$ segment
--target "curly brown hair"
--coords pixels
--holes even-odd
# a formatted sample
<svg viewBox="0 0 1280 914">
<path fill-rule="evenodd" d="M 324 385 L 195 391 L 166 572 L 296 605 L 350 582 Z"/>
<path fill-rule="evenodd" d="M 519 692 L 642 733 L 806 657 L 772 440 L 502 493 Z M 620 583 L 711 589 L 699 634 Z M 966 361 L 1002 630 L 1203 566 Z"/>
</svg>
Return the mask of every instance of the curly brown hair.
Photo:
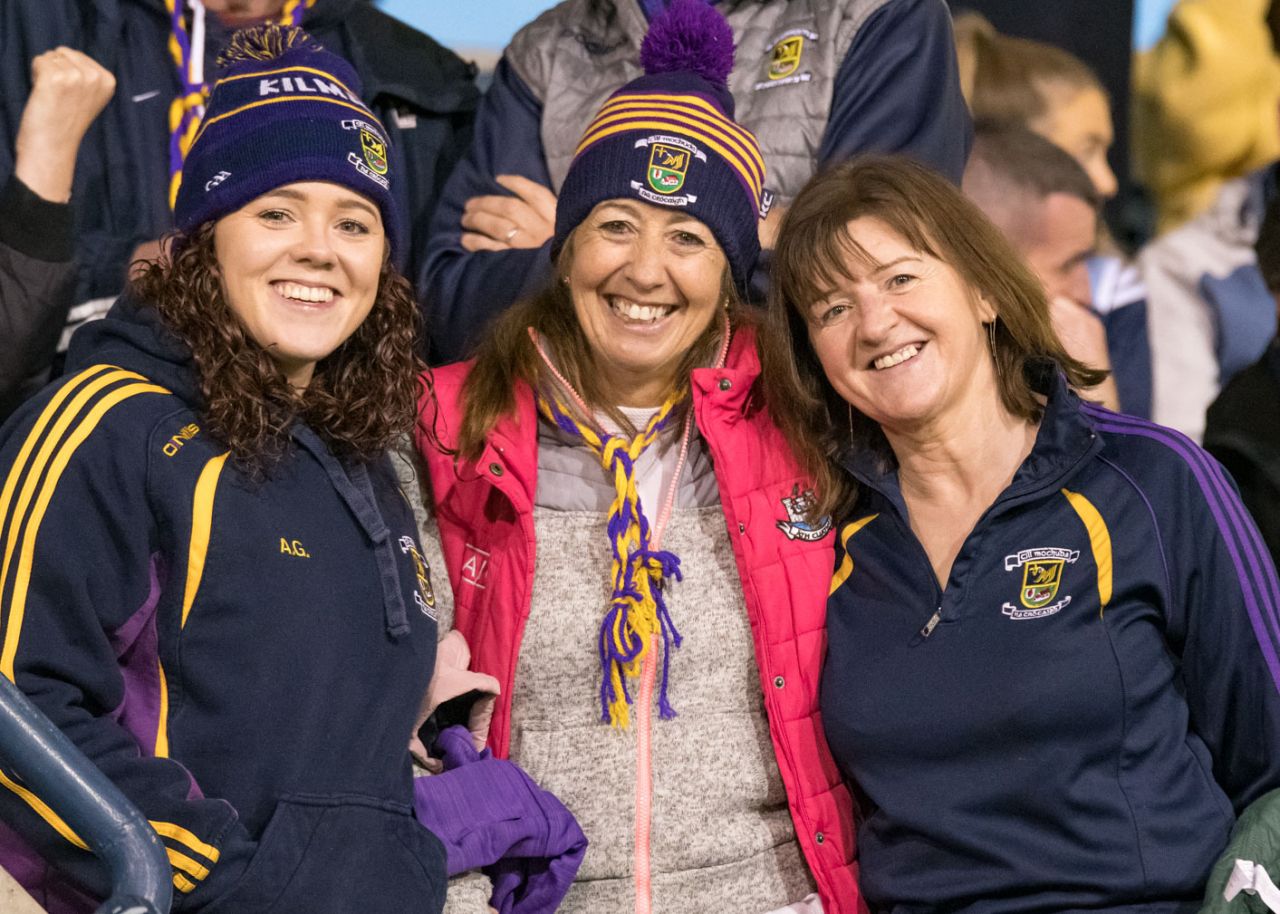
<svg viewBox="0 0 1280 914">
<path fill-rule="evenodd" d="M 288 450 L 290 426 L 299 419 L 317 433 L 340 458 L 370 462 L 413 428 L 421 386 L 429 383 L 418 346 L 421 318 L 410 285 L 389 260 L 384 259 L 374 306 L 355 332 L 326 358 L 318 362 L 307 389 L 295 391 L 267 350 L 255 341 L 229 307 L 218 274 L 212 221 L 187 236 L 173 236 L 172 255 L 141 265 L 131 280 L 131 291 L 142 301 L 156 308 L 167 327 L 191 350 L 203 402 L 198 409 L 213 435 L 228 447 L 236 464 L 256 477 L 268 472 Z"/>
</svg>

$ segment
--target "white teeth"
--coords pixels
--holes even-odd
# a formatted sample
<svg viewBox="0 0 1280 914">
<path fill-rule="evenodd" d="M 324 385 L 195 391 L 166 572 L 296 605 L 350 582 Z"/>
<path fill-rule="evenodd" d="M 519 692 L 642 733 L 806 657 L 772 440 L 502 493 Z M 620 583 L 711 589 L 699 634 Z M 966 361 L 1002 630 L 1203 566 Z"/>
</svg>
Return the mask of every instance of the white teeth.
<svg viewBox="0 0 1280 914">
<path fill-rule="evenodd" d="M 330 302 L 334 296 L 333 289 L 328 287 L 308 286 L 291 282 L 274 283 L 275 290 L 284 297 L 296 300 L 317 303 Z"/>
<path fill-rule="evenodd" d="M 641 305 L 623 300 L 610 300 L 610 307 L 618 314 L 623 317 L 634 321 L 653 322 L 665 316 L 675 309 L 674 307 L 652 306 Z"/>
<path fill-rule="evenodd" d="M 899 364 L 910 359 L 918 354 L 919 350 L 916 345 L 910 344 L 895 352 L 878 358 L 873 361 L 873 365 L 876 370 L 882 370 Z"/>
</svg>

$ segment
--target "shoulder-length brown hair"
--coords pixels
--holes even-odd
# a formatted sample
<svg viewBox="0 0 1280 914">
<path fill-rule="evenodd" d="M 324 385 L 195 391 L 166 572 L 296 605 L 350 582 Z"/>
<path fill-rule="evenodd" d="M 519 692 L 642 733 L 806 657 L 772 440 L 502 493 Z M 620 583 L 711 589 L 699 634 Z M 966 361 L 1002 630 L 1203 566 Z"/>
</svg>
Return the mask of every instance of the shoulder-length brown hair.
<svg viewBox="0 0 1280 914">
<path fill-rule="evenodd" d="M 773 257 L 769 309 L 760 343 L 764 396 L 776 422 L 815 483 L 817 497 L 812 516 L 848 510 L 856 493 L 853 482 L 835 460 L 847 446 L 876 448 L 888 457 L 888 446 L 878 425 L 851 408 L 831 387 L 809 341 L 808 308 L 852 276 L 849 265 L 875 265 L 875 260 L 850 237 L 848 224 L 859 217 L 875 217 L 918 251 L 952 266 L 970 290 L 984 297 L 995 311 L 993 353 L 1001 402 L 1011 414 L 1036 422 L 1043 409 L 1031 381 L 1046 360 L 1057 365 L 1072 386 L 1083 389 L 1101 382 L 1108 373 L 1089 368 L 1066 353 L 1052 326 L 1044 288 L 998 229 L 951 183 L 923 166 L 901 157 L 869 156 L 844 163 L 819 174 L 805 186 L 784 218 Z"/>
<path fill-rule="evenodd" d="M 212 222 L 204 224 L 188 237 L 176 237 L 175 254 L 142 265 L 131 281 L 132 293 L 157 310 L 165 324 L 191 351 L 203 401 L 199 410 L 211 433 L 228 447 L 235 462 L 255 476 L 268 472 L 288 448 L 290 427 L 296 419 L 305 422 L 342 458 L 369 462 L 413 428 L 423 363 L 417 354 L 420 314 L 409 284 L 388 260 L 384 261 L 373 308 L 355 332 L 317 366 L 305 391 L 295 391 L 268 352 L 255 342 L 228 306 L 218 274 Z"/>
<path fill-rule="evenodd" d="M 476 362 L 461 391 L 462 421 L 456 450 L 460 458 L 474 461 L 483 451 L 486 438 L 501 418 L 515 411 L 517 389 L 521 381 L 536 389 L 547 383 L 547 368 L 528 331 L 534 330 L 558 371 L 589 407 L 605 412 L 620 428 L 636 431 L 612 400 L 595 365 L 591 349 L 577 317 L 566 279 L 573 258 L 574 240 L 570 234 L 557 260 L 552 280 L 536 295 L 521 301 L 494 320 L 476 351 Z M 713 319 L 705 332 L 694 342 L 677 367 L 674 388 L 666 394 L 687 393 L 693 369 L 711 364 L 723 339 L 723 320 Z M 740 299 L 726 264 L 721 290 L 732 324 L 738 316 Z M 686 396 L 671 427 L 679 427 L 689 404 Z"/>
</svg>

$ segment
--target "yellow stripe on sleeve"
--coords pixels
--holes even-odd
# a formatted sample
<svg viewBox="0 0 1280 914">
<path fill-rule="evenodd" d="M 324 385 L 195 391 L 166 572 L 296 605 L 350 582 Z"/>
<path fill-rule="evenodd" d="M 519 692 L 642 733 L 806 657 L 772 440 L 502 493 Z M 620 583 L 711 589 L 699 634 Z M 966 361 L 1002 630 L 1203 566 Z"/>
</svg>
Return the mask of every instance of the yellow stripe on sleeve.
<svg viewBox="0 0 1280 914">
<path fill-rule="evenodd" d="M 166 852 L 171 864 L 176 870 L 180 870 L 197 880 L 203 880 L 209 873 L 209 868 L 181 852 L 166 846 Z"/>
<path fill-rule="evenodd" d="M 190 831 L 176 824 L 162 821 L 151 820 L 150 824 L 158 835 L 178 841 L 214 863 L 218 862 L 220 855 L 218 848 L 203 841 Z"/>
<path fill-rule="evenodd" d="M 853 572 L 853 560 L 846 552 L 841 564 L 832 578 L 829 592 L 829 596 L 834 594 L 846 581 Z M 846 549 L 850 539 L 865 526 L 878 517 L 878 513 L 866 516 L 847 525 L 841 530 L 841 547 Z"/>
<path fill-rule="evenodd" d="M 24 539 L 23 519 L 40 483 L 41 478 L 64 435 L 90 401 L 105 387 L 122 380 L 146 380 L 135 373 L 117 370 L 110 370 L 94 378 L 82 387 L 60 415 L 44 439 L 28 471 L 24 475 L 22 465 L 29 454 L 28 446 L 35 442 L 48 417 L 52 417 L 60 404 L 61 393 L 51 402 L 28 438 L 0 498 L 0 518 L 6 515 L 18 478 L 22 477 L 22 486 L 5 535 L 5 549 L 0 574 L 0 595 L 4 595 L 13 567 L 14 553 Z M 13 657 L 21 624 L 20 602 L 14 598 L 8 608 L 3 651 L 0 655 L 0 672 L 13 681 Z M 85 377 L 83 373 L 67 387 L 67 391 Z M 31 521 L 27 520 L 26 531 L 31 530 Z"/>
<path fill-rule="evenodd" d="M 1111 539 L 1108 529 L 1100 513 L 1092 503 L 1083 495 L 1063 488 L 1062 492 L 1083 523 L 1089 536 L 1091 548 L 1097 570 L 1097 584 L 1100 602 L 1100 619 L 1111 598 L 1113 587 L 1113 563 Z"/>
<path fill-rule="evenodd" d="M 109 366 L 95 366 L 80 373 L 64 385 L 48 403 L 27 435 L 19 452 L 7 476 L 3 489 L 0 493 L 0 525 L 8 515 L 10 505 L 17 486 L 24 478 L 24 472 L 32 452 L 49 423 L 58 412 L 62 405 L 81 384 L 95 374 L 109 370 L 117 371 Z M 6 540 L 6 551 L 3 568 L 7 568 L 18 526 L 18 519 L 21 515 L 21 509 L 10 526 L 10 532 Z M 83 400 L 79 400 L 68 409 L 67 415 L 73 417 L 83 406 Z M 4 592 L 4 572 L 0 570 L 0 593 Z M 43 467 L 43 459 L 39 459 L 39 465 Z M 42 448 L 41 455 L 47 454 L 46 450 Z M 52 444 L 47 444 L 48 449 L 52 449 Z M 56 435 L 49 438 L 56 440 Z"/>
<path fill-rule="evenodd" d="M 181 873 L 175 873 L 173 877 L 173 882 L 176 889 L 185 894 L 191 892 L 196 888 L 196 884 Z"/>
<path fill-rule="evenodd" d="M 214 502 L 218 480 L 230 451 L 209 460 L 201 471 L 194 491 L 192 515 L 192 525 L 188 553 L 187 572 L 181 616 L 180 627 L 184 627 L 200 586 L 208 548 Z"/>
<path fill-rule="evenodd" d="M 159 697 L 160 703 L 159 707 L 157 731 L 154 746 L 154 756 L 158 758 L 167 758 L 169 754 L 169 746 L 167 730 L 167 719 L 169 706 L 166 677 L 162 663 L 157 659 L 157 666 L 159 678 Z"/>
<path fill-rule="evenodd" d="M 60 835 L 69 842 L 83 850 L 90 851 L 89 847 L 64 820 L 36 795 L 0 771 L 0 783 L 24 800 L 28 805 Z"/>
<path fill-rule="evenodd" d="M 166 389 L 150 383 L 131 383 L 115 389 L 98 401 L 59 449 L 49 467 L 47 477 L 42 484 L 33 510 L 23 529 L 5 633 L 3 652 L 0 656 L 0 671 L 12 681 L 14 677 L 14 665 L 24 614 L 36 541 L 43 518 L 62 474 L 75 452 L 94 430 L 107 412 L 121 402 L 142 393 L 169 393 Z M 40 476 L 40 466 L 35 466 L 24 487 L 17 514 L 11 527 L 11 535 Z M 57 425 L 37 458 L 38 465 L 60 432 Z M 13 542 L 6 545 L 4 576 L 9 571 Z M 3 576 L 0 576 L 0 593 L 3 593 Z M 96 381 L 86 389 L 85 394 L 97 385 Z"/>
</svg>

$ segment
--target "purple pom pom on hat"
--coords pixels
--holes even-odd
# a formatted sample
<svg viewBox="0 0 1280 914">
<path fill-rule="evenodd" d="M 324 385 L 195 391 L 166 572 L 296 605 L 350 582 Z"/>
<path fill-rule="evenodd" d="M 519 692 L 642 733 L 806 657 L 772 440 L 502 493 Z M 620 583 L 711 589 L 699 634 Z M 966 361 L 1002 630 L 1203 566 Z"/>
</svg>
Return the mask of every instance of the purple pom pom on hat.
<svg viewBox="0 0 1280 914">
<path fill-rule="evenodd" d="M 559 195 L 551 254 L 556 258 L 569 235 L 601 201 L 628 197 L 652 205 L 681 209 L 706 224 L 725 251 L 735 284 L 743 295 L 759 254 L 758 219 L 766 169 L 755 136 L 734 121 L 734 101 L 726 82 L 733 65 L 733 33 L 723 16 L 704 0 L 672 0 L 664 12 L 653 19 L 641 47 L 640 59 L 646 73 L 621 88 L 604 104 L 584 133 Z"/>
</svg>

